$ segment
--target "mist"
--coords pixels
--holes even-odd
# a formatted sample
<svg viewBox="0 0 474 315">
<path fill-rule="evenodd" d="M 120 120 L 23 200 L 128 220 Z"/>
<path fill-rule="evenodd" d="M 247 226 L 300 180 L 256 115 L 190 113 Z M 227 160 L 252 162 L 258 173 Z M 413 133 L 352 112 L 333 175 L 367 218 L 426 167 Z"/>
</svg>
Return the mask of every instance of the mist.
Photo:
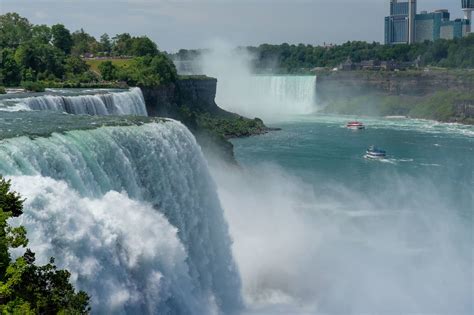
<svg viewBox="0 0 474 315">
<path fill-rule="evenodd" d="M 269 122 L 285 120 L 290 115 L 307 115 L 316 111 L 316 77 L 300 75 L 296 76 L 274 75 L 270 67 L 264 75 L 256 73 L 252 62 L 256 57 L 244 49 L 236 49 L 234 44 L 221 40 L 214 40 L 207 44 L 208 50 L 204 51 L 199 59 L 194 61 L 192 65 L 187 64 L 187 69 L 195 73 L 207 75 L 218 79 L 216 101 L 219 106 L 229 111 L 251 118 L 257 117 Z"/>
<path fill-rule="evenodd" d="M 219 193 L 234 242 L 233 252 L 240 270 L 243 283 L 243 293 L 249 313 L 262 314 L 436 314 L 468 314 L 473 308 L 472 246 L 469 222 L 463 222 L 451 208 L 448 200 L 436 192 L 444 191 L 440 185 L 427 179 L 421 179 L 408 176 L 385 176 L 379 179 L 382 189 L 371 197 L 324 178 L 317 179 L 319 187 L 315 187 L 269 163 L 262 163 L 250 168 L 238 168 L 220 163 L 212 163 L 212 172 L 219 188 Z"/>
</svg>

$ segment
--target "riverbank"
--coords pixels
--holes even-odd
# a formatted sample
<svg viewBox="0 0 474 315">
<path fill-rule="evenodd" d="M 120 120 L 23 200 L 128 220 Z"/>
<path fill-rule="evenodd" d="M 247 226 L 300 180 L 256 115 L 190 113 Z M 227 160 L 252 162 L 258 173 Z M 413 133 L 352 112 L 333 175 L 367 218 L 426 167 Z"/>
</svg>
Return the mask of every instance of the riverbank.
<svg viewBox="0 0 474 315">
<path fill-rule="evenodd" d="M 430 119 L 442 122 L 454 122 L 466 124 L 474 124 L 474 71 L 450 70 L 438 70 L 434 71 L 403 71 L 399 72 L 369 71 L 343 71 L 319 73 L 316 87 L 317 91 L 318 102 L 322 107 L 321 111 L 325 113 L 340 114 L 378 116 L 387 116 L 400 115 L 413 118 Z"/>
</svg>

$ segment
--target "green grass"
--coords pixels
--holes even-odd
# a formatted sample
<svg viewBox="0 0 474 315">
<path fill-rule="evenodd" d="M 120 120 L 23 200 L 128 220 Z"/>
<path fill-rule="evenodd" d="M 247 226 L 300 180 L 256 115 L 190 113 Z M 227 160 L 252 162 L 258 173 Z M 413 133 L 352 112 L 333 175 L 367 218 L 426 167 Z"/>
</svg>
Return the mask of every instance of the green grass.
<svg viewBox="0 0 474 315">
<path fill-rule="evenodd" d="M 98 68 L 100 63 L 107 61 L 111 61 L 115 66 L 120 67 L 128 65 L 131 61 L 133 59 L 119 59 L 111 58 L 109 59 L 91 59 L 85 60 L 88 65 L 90 66 L 91 70 L 97 73 L 101 73 L 100 72 Z"/>
</svg>

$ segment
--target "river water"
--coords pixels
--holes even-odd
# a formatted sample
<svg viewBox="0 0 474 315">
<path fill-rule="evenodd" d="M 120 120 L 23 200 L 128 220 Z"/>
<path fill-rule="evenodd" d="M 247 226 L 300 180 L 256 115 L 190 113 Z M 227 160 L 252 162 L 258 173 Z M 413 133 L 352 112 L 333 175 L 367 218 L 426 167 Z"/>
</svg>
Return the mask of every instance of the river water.
<svg viewBox="0 0 474 315">
<path fill-rule="evenodd" d="M 419 120 L 362 119 L 368 128 L 362 132 L 345 129 L 344 124 L 356 117 L 310 116 L 293 116 L 275 125 L 283 130 L 256 137 L 233 140 L 236 157 L 243 168 L 231 171 L 223 166 L 213 169 L 234 242 L 233 251 L 242 276 L 244 296 L 251 314 L 473 314 L 473 282 L 473 211 L 474 127 Z M 387 158 L 379 161 L 363 159 L 366 148 L 371 145 L 378 145 L 387 151 Z"/>
</svg>

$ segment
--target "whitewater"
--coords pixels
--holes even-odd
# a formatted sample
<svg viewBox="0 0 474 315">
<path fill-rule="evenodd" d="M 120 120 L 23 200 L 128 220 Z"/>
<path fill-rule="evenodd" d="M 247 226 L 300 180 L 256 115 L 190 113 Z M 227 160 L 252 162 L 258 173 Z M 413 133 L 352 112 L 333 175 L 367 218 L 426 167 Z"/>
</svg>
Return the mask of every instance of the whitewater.
<svg viewBox="0 0 474 315">
<path fill-rule="evenodd" d="M 242 302 L 240 296 L 240 279 L 231 252 L 231 241 L 214 184 L 200 149 L 191 133 L 179 123 L 172 120 L 135 126 L 103 127 L 91 130 L 74 130 L 61 133 L 53 133 L 47 137 L 13 137 L 0 141 L 0 173 L 12 179 L 14 189 L 27 199 L 24 215 L 11 223 L 26 226 L 32 250 L 37 253 L 38 263 L 44 263 L 54 256 L 59 267 L 68 269 L 77 288 L 88 292 L 92 298 L 92 309 L 95 314 L 206 314 L 219 313 L 230 314 L 240 309 Z"/>
<path fill-rule="evenodd" d="M 292 115 L 307 115 L 315 112 L 316 108 L 316 76 L 290 76 L 252 75 L 243 80 L 235 77 L 225 76 L 220 79 L 216 99 L 217 103 L 225 109 L 249 117 L 258 117 L 270 122 L 283 120 Z"/>
<path fill-rule="evenodd" d="M 135 87 L 128 90 L 85 90 L 77 89 L 49 90 L 44 93 L 32 94 L 25 97 L 21 94 L 14 96 L 8 95 L 0 97 L 0 111 L 47 110 L 65 112 L 71 114 L 94 115 L 128 115 L 147 116 L 147 113 L 141 89 Z"/>
</svg>

